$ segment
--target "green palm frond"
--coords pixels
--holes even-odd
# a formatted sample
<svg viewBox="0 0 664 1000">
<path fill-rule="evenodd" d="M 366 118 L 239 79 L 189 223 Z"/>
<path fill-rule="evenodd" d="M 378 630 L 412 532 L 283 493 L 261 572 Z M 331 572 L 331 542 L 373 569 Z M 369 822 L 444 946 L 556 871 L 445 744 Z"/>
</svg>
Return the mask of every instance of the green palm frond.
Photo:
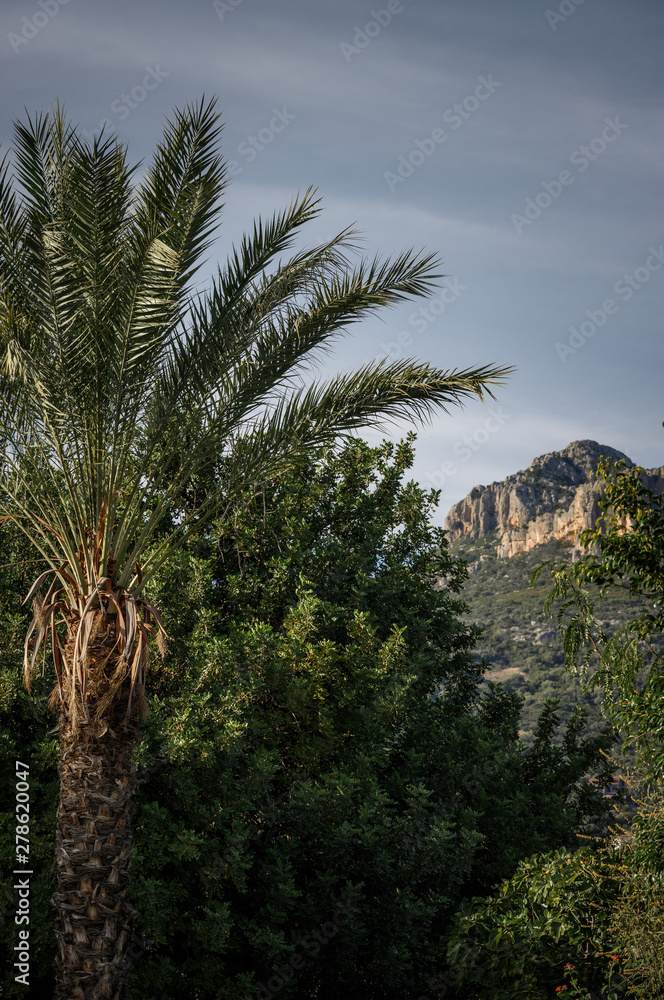
<svg viewBox="0 0 664 1000">
<path fill-rule="evenodd" d="M 210 246 L 212 234 L 218 224 L 220 197 L 225 187 L 227 170 L 219 151 L 218 141 L 222 127 L 215 109 L 216 98 L 206 103 L 203 98 L 198 106 L 188 106 L 184 111 L 176 109 L 173 122 L 167 121 L 163 141 L 158 144 L 154 160 L 138 192 L 134 220 L 136 233 L 149 240 L 159 235 L 177 256 L 179 261 L 178 283 L 183 288 L 202 264 L 202 254 Z"/>
<path fill-rule="evenodd" d="M 370 426 L 381 428 L 404 418 L 426 421 L 439 409 L 447 410 L 449 404 L 459 404 L 469 397 L 494 398 L 492 387 L 501 386 L 512 369 L 497 367 L 444 371 L 410 360 L 391 363 L 384 359 L 350 373 L 297 390 L 283 397 L 240 438 L 234 449 L 234 462 L 228 463 L 239 483 L 251 468 L 250 477 L 276 476 L 292 462 L 317 447 Z"/>
<path fill-rule="evenodd" d="M 356 323 L 379 310 L 431 292 L 440 275 L 437 255 L 408 250 L 390 259 L 360 260 L 353 227 L 310 249 L 293 248 L 303 228 L 322 211 L 312 187 L 267 220 L 258 220 L 220 268 L 206 295 L 194 291 L 192 281 L 214 236 L 226 182 L 226 167 L 219 151 L 220 124 L 214 101 L 203 101 L 175 112 L 140 183 L 123 145 L 111 134 L 84 141 L 59 108 L 16 125 L 14 156 L 0 162 L 0 421 L 3 449 L 0 513 L 16 519 L 52 570 L 64 597 L 82 613 L 103 578 L 125 603 L 138 598 L 171 545 L 178 544 L 200 516 L 258 477 L 277 474 L 314 446 L 393 419 L 428 420 L 435 411 L 473 396 L 491 395 L 511 369 L 500 367 L 443 371 L 415 361 L 378 362 L 323 383 L 306 384 L 314 364 Z M 184 514 L 176 531 L 157 544 L 159 525 L 195 476 L 215 462 L 223 472 L 218 494 L 209 496 L 200 511 Z"/>
</svg>

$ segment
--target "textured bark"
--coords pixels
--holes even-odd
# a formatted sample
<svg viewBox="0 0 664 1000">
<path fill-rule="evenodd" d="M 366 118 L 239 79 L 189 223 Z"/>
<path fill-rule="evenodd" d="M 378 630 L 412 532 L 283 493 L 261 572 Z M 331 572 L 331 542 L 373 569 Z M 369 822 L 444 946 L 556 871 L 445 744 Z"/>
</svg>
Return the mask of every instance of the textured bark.
<svg viewBox="0 0 664 1000">
<path fill-rule="evenodd" d="M 136 778 L 130 756 L 139 736 L 136 720 L 126 718 L 129 679 L 121 661 L 113 655 L 114 631 L 109 630 L 90 644 L 86 666 L 89 679 L 87 701 L 91 721 L 72 725 L 69 713 L 62 711 L 60 725 L 60 796 L 56 842 L 57 891 L 52 899 L 57 911 L 56 932 L 58 943 L 58 982 L 55 1000 L 124 1000 L 133 910 L 127 902 L 131 848 L 130 806 Z M 101 718 L 95 718 L 95 707 L 109 690 L 115 696 Z M 70 658 L 73 645 L 71 641 L 65 654 Z"/>
</svg>

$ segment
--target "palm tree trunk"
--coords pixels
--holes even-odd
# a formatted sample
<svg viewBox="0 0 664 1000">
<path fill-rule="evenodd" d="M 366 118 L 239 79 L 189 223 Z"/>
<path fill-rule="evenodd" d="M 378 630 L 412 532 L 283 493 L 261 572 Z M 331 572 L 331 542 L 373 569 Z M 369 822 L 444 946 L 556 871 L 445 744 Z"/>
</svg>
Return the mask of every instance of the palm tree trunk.
<svg viewBox="0 0 664 1000">
<path fill-rule="evenodd" d="M 131 754 L 140 734 L 134 718 L 126 719 L 129 682 L 126 676 L 105 715 L 95 720 L 95 707 L 114 681 L 125 672 L 123 665 L 109 650 L 114 638 L 107 636 L 88 648 L 88 705 L 91 722 L 73 722 L 65 708 L 60 717 L 60 793 L 56 839 L 56 891 L 52 899 L 57 912 L 56 933 L 59 948 L 56 1000 L 123 1000 L 129 961 L 127 954 L 134 911 L 127 901 L 131 847 L 130 806 L 136 779 Z M 65 653 L 69 659 L 74 645 L 70 640 Z"/>
</svg>

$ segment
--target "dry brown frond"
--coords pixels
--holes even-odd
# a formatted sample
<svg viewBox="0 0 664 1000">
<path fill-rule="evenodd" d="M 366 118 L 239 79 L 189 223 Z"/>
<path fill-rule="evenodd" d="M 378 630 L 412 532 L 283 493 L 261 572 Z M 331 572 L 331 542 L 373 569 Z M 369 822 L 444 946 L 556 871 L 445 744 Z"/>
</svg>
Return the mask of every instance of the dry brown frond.
<svg viewBox="0 0 664 1000">
<path fill-rule="evenodd" d="M 48 699 L 48 706 L 51 711 L 55 712 L 61 709 L 63 702 L 61 685 L 57 684 L 53 687 Z"/>
<path fill-rule="evenodd" d="M 144 719 L 148 713 L 148 703 L 145 694 L 144 686 L 142 684 L 137 686 L 137 694 L 136 703 L 138 712 L 141 719 Z"/>
<path fill-rule="evenodd" d="M 96 703 L 95 718 L 100 719 L 106 712 L 113 702 L 118 691 L 129 673 L 129 667 L 123 656 L 118 656 L 115 663 L 115 668 L 110 678 L 104 678 L 106 690 L 103 694 L 99 690 L 99 678 L 96 678 L 97 682 L 94 686 L 94 690 L 91 685 L 91 694 L 97 694 Z"/>
<path fill-rule="evenodd" d="M 45 611 L 45 601 L 40 592 L 38 592 L 33 599 L 32 605 L 36 626 L 39 632 L 45 631 L 49 624 L 51 615 Z"/>
<path fill-rule="evenodd" d="M 162 661 L 165 660 L 169 648 L 169 644 L 167 639 L 164 633 L 163 634 L 161 630 L 157 632 L 156 641 L 157 647 Z"/>
</svg>

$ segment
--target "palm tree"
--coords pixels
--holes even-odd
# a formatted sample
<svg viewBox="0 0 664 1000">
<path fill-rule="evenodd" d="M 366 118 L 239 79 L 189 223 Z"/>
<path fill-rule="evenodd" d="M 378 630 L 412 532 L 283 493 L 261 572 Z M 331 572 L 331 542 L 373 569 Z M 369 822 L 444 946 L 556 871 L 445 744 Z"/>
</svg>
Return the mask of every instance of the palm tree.
<svg viewBox="0 0 664 1000">
<path fill-rule="evenodd" d="M 218 149 L 220 125 L 213 100 L 175 112 L 144 176 L 128 164 L 126 148 L 110 135 L 85 142 L 57 104 L 51 112 L 15 124 L 14 154 L 0 163 L 0 420 L 3 449 L 0 513 L 18 524 L 42 558 L 44 569 L 27 594 L 34 611 L 25 646 L 24 679 L 29 689 L 40 651 L 50 645 L 55 675 L 52 704 L 59 712 L 61 787 L 56 838 L 56 913 L 58 998 L 119 998 L 124 994 L 132 913 L 127 897 L 131 848 L 130 805 L 135 779 L 131 755 L 138 739 L 150 643 L 164 628 L 147 587 L 174 548 L 220 505 L 263 477 L 276 477 L 311 449 L 391 417 L 427 418 L 437 407 L 490 393 L 510 369 L 492 367 L 446 372 L 412 360 L 376 362 L 323 382 L 306 382 L 301 377 L 317 354 L 364 315 L 434 288 L 436 257 L 408 250 L 391 260 L 355 260 L 352 228 L 311 249 L 286 255 L 301 227 L 321 210 L 311 189 L 267 221 L 257 221 L 203 294 L 192 284 L 217 224 L 227 171 Z M 194 510 L 184 505 L 169 533 L 159 528 L 191 482 L 214 462 L 222 475 Z"/>
</svg>

